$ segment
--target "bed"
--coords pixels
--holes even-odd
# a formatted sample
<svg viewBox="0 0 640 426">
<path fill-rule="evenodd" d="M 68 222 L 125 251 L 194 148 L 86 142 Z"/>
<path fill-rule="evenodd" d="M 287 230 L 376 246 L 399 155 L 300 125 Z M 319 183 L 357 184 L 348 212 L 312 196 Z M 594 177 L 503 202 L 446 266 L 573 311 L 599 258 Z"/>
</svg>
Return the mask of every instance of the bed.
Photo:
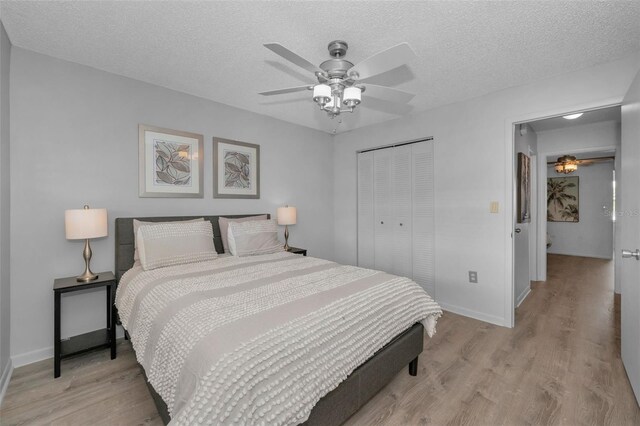
<svg viewBox="0 0 640 426">
<path fill-rule="evenodd" d="M 116 276 L 120 285 L 118 305 L 126 335 L 131 339 L 148 386 L 164 423 L 197 424 L 217 419 L 214 423 L 270 423 L 318 425 L 335 425 L 343 423 L 381 389 L 403 368 L 408 366 L 410 375 L 417 375 L 418 357 L 423 348 L 424 323 L 431 334 L 441 311 L 438 305 L 403 279 L 382 273 L 283 252 L 248 259 L 223 257 L 208 264 L 204 262 L 190 268 L 167 268 L 151 277 L 134 263 L 133 218 L 117 218 L 116 223 L 116 243 L 115 252 Z M 294 275 L 288 279 L 272 278 L 276 286 L 292 286 L 277 297 L 292 297 L 272 309 L 290 317 L 278 321 L 278 327 L 259 329 L 272 318 L 260 319 L 261 313 L 246 313 L 250 325 L 223 331 L 209 331 L 204 334 L 217 336 L 216 345 L 200 344 L 203 350 L 190 352 L 182 359 L 176 355 L 186 344 L 176 342 L 192 332 L 190 323 L 172 340 L 165 335 L 169 322 L 178 320 L 171 316 L 161 328 L 153 312 L 179 309 L 174 307 L 192 294 L 173 299 L 161 291 L 163 286 L 174 290 L 176 280 L 188 276 L 207 283 L 218 280 L 225 289 L 235 287 L 228 285 L 229 277 L 248 277 L 252 274 L 263 280 L 271 276 Z M 388 290 L 387 281 L 411 295 L 406 306 L 416 306 L 413 320 L 407 324 L 382 325 L 372 338 L 370 326 L 359 330 L 349 328 L 350 339 L 367 350 L 351 351 L 349 346 L 338 346 L 338 338 L 322 340 L 325 319 L 310 320 L 317 311 L 302 316 L 295 313 L 300 300 L 309 301 L 334 310 L 330 319 L 337 324 L 357 320 L 349 317 L 350 305 L 357 306 L 358 292 L 323 305 L 325 295 L 348 288 L 340 283 L 347 277 L 370 291 Z M 212 224 L 215 248 L 218 253 L 224 253 L 217 216 L 203 216 Z M 180 221 L 198 218 L 202 216 L 136 218 L 148 222 Z M 300 282 L 338 283 L 312 294 Z M 219 347 L 224 338 L 235 342 L 231 356 Z M 146 312 L 141 306 L 154 306 L 156 300 L 165 307 Z M 296 340 L 303 330 L 314 338 Z M 241 297 L 251 297 L 262 290 L 252 290 Z M 327 362 L 339 365 L 335 371 L 326 367 Z M 270 301 L 256 296 L 256 305 Z M 224 217 L 239 218 L 252 215 L 225 215 Z M 369 284 L 373 275 L 381 284 Z M 282 406 L 268 411 L 279 400 Z M 157 284 L 157 276 L 162 276 L 162 286 Z M 309 342 L 309 348 L 300 345 L 300 341 Z M 334 346 L 335 352 L 327 352 L 330 344 Z M 277 274 L 278 268 L 284 268 L 285 274 Z M 270 365 L 273 377 L 267 379 Z M 329 361 L 321 356 L 331 353 Z M 302 317 L 306 322 L 295 325 Z M 279 335 L 273 330 L 286 330 Z M 246 401 L 253 401 L 248 409 Z M 278 311 L 280 305 L 288 308 Z"/>
</svg>

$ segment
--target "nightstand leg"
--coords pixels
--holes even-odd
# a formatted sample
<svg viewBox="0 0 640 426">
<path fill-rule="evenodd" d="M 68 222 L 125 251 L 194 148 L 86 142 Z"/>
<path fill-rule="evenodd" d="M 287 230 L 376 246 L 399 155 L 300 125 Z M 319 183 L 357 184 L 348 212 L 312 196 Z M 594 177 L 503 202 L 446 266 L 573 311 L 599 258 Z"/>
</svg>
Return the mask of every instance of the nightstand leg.
<svg viewBox="0 0 640 426">
<path fill-rule="evenodd" d="M 107 326 L 109 330 L 110 339 L 111 359 L 116 359 L 116 335 L 115 312 L 114 293 L 113 289 L 113 285 L 108 285 L 107 288 L 107 314 L 108 322 Z"/>
<path fill-rule="evenodd" d="M 54 378 L 58 378 L 60 376 L 61 346 L 60 313 L 61 294 L 55 291 L 54 296 Z"/>
<path fill-rule="evenodd" d="M 107 284 L 106 289 L 106 326 L 109 330 L 111 326 L 111 317 L 112 313 L 111 306 L 111 286 Z"/>
</svg>

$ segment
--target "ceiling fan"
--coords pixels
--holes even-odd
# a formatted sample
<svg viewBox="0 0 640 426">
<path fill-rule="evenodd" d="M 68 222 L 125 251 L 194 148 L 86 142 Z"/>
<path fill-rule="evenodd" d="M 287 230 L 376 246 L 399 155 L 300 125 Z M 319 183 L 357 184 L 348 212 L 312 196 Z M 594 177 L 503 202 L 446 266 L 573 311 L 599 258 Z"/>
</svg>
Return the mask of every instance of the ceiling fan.
<svg viewBox="0 0 640 426">
<path fill-rule="evenodd" d="M 547 165 L 554 165 L 554 168 L 557 173 L 569 174 L 575 172 L 579 165 L 584 166 L 588 166 L 593 164 L 606 162 L 613 161 L 616 157 L 610 156 L 592 158 L 578 159 L 574 156 L 570 155 L 565 155 L 558 158 L 556 162 L 548 162 Z"/>
<path fill-rule="evenodd" d="M 278 43 L 268 43 L 263 45 L 285 59 L 315 75 L 318 83 L 311 83 L 306 85 L 264 92 L 259 93 L 264 96 L 278 95 L 307 90 L 313 90 L 313 99 L 320 108 L 333 118 L 345 112 L 353 112 L 356 106 L 361 103 L 361 96 L 365 89 L 370 97 L 396 103 L 408 103 L 416 94 L 388 87 L 372 84 L 362 84 L 365 80 L 394 69 L 406 64 L 417 56 L 407 43 L 402 43 L 378 53 L 355 65 L 344 59 L 349 46 L 345 41 L 335 40 L 328 44 L 329 53 L 332 58 L 323 62 L 319 66 L 315 65 Z"/>
</svg>

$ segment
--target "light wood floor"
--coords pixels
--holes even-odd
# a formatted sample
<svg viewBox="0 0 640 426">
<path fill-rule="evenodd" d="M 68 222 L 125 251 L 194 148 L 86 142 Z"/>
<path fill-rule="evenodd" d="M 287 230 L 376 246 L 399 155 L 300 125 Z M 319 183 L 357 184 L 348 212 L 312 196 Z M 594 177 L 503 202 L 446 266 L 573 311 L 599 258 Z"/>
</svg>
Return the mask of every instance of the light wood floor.
<svg viewBox="0 0 640 426">
<path fill-rule="evenodd" d="M 612 262 L 595 259 L 551 255 L 548 262 L 549 280 L 545 283 L 534 283 L 532 292 L 517 311 L 515 329 L 507 329 L 449 313 L 440 320 L 436 337 L 425 340 L 425 351 L 421 357 L 418 377 L 410 377 L 404 369 L 393 381 L 346 423 L 350 425 L 419 425 L 423 424 L 444 425 L 640 425 L 640 410 L 634 399 L 620 359 L 619 301 L 613 295 Z M 54 381 L 51 360 L 16 369 L 0 411 L 0 421 L 3 425 L 28 424 L 110 425 L 161 424 L 152 400 L 148 393 L 128 342 L 120 341 L 117 360 L 110 361 L 107 350 L 63 361 L 62 376 Z"/>
</svg>

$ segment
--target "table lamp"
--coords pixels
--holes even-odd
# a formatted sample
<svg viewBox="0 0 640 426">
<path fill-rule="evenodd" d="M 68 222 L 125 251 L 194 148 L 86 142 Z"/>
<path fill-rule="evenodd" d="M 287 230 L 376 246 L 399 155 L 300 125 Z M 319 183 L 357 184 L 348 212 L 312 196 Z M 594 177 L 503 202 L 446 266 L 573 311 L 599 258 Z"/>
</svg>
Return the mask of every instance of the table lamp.
<svg viewBox="0 0 640 426">
<path fill-rule="evenodd" d="M 285 238 L 285 242 L 284 249 L 289 250 L 288 240 L 289 234 L 288 229 L 288 225 L 296 225 L 297 213 L 295 207 L 291 207 L 287 205 L 288 206 L 282 207 L 277 208 L 277 223 L 280 225 L 285 225 L 285 232 L 284 234 Z"/>
<path fill-rule="evenodd" d="M 97 279 L 98 275 L 94 274 L 90 269 L 90 260 L 92 256 L 89 239 L 103 237 L 107 236 L 107 209 L 91 209 L 86 204 L 83 209 L 73 209 L 65 211 L 65 228 L 66 238 L 71 240 L 80 239 L 85 239 L 83 255 L 85 262 L 85 272 L 77 277 L 77 282 L 88 282 Z"/>
</svg>

